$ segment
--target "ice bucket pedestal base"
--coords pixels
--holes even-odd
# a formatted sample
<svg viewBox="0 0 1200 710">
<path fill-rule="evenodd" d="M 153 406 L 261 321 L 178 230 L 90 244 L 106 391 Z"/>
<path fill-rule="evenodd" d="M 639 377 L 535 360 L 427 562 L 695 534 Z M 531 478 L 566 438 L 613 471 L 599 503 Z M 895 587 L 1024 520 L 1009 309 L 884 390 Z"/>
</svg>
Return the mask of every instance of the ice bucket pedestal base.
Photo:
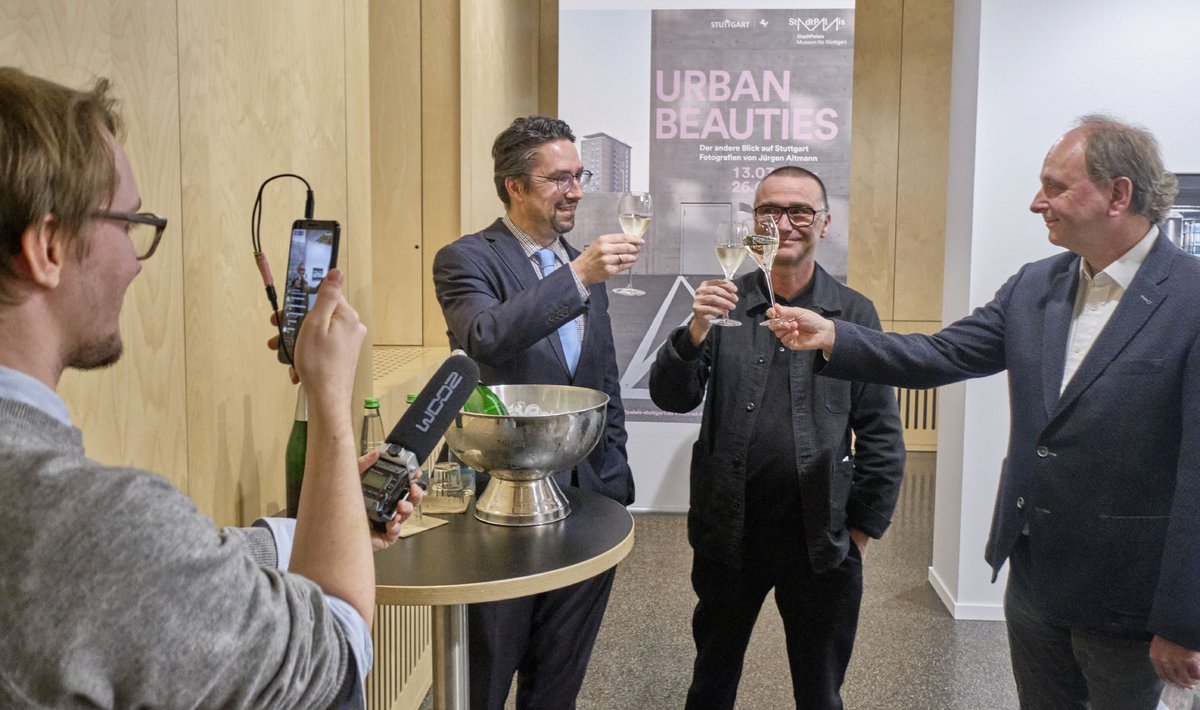
<svg viewBox="0 0 1200 710">
<path fill-rule="evenodd" d="M 553 477 L 548 476 L 534 480 L 513 481 L 493 477 L 475 504 L 475 518 L 487 523 L 508 526 L 533 526 L 555 522 L 566 518 L 571 512 L 570 505 Z"/>
</svg>

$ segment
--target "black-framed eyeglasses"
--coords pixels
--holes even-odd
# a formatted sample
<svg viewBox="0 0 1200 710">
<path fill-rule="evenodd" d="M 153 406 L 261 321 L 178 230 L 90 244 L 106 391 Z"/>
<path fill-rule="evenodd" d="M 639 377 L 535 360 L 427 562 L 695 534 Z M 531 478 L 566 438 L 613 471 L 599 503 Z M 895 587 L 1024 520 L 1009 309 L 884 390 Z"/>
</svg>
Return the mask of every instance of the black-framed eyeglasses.
<svg viewBox="0 0 1200 710">
<path fill-rule="evenodd" d="M 825 209 L 816 210 L 807 205 L 798 205 L 786 208 L 769 204 L 755 207 L 754 212 L 757 217 L 769 217 L 777 223 L 785 213 L 793 227 L 799 228 L 809 226 L 813 224 L 818 214 L 829 211 Z"/>
<path fill-rule="evenodd" d="M 96 211 L 92 215 L 99 218 L 122 221 L 126 223 L 126 231 L 132 241 L 138 260 L 145 260 L 152 256 L 156 249 L 167 224 L 167 219 L 151 213 L 132 213 L 116 211 Z"/>
<path fill-rule="evenodd" d="M 564 173 L 554 176 L 547 176 L 532 174 L 527 175 L 537 178 L 545 182 L 551 182 L 555 184 L 558 192 L 565 194 L 571 190 L 573 182 L 577 182 L 581 189 L 586 187 L 592 177 L 593 173 L 587 170 L 583 170 L 576 174 Z"/>
</svg>

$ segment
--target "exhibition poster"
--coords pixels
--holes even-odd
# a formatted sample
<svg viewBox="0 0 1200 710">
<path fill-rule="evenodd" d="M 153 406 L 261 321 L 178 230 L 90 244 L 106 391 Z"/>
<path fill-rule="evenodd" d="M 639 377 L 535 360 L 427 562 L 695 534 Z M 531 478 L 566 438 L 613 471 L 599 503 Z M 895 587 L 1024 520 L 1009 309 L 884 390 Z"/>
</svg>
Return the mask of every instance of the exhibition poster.
<svg viewBox="0 0 1200 710">
<path fill-rule="evenodd" d="M 854 23 L 853 5 L 805 8 L 802 3 L 749 8 L 687 7 L 678 2 L 646 3 L 651 9 L 622 9 L 622 3 L 564 0 L 560 9 L 559 115 L 574 128 L 585 167 L 595 174 L 578 209 L 575 229 L 567 238 L 581 249 L 595 235 L 619 231 L 616 204 L 625 191 L 649 191 L 653 199 L 653 217 L 633 280 L 645 296 L 609 296 L 627 421 L 699 421 L 700 409 L 684 416 L 659 411 L 648 398 L 648 373 L 656 353 L 672 329 L 688 321 L 695 287 L 721 273 L 713 248 L 716 224 L 750 218 L 756 186 L 774 168 L 792 164 L 816 172 L 826 184 L 832 218 L 831 230 L 818 249 L 818 262 L 835 277 L 845 281 L 847 236 Z M 756 267 L 747 258 L 739 274 Z M 625 285 L 623 275 L 609 285 Z"/>
</svg>

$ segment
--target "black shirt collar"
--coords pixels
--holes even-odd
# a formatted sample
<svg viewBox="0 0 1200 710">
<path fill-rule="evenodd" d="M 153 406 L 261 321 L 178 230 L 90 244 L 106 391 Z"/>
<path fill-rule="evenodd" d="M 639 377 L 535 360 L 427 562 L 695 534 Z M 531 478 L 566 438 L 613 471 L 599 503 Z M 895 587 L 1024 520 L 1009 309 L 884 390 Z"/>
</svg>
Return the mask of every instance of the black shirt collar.
<svg viewBox="0 0 1200 710">
<path fill-rule="evenodd" d="M 842 308 L 842 300 L 838 282 L 818 264 L 814 264 L 813 277 L 808 286 L 790 302 L 781 300 L 780 304 L 792 306 L 799 305 L 810 309 L 824 316 L 840 315 Z M 766 279 L 759 268 L 748 275 L 748 282 L 754 286 L 745 290 L 746 312 L 752 315 L 758 315 L 766 311 L 770 304 L 766 292 Z"/>
</svg>

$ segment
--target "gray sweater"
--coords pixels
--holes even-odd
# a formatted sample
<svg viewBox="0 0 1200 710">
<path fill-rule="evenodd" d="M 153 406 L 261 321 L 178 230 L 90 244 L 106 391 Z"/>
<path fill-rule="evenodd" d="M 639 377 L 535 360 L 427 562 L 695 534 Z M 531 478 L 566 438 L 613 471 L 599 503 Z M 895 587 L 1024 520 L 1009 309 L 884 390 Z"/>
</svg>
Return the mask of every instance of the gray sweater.
<svg viewBox="0 0 1200 710">
<path fill-rule="evenodd" d="M 352 654 L 318 587 L 310 581 L 275 569 L 276 553 L 270 531 L 263 529 L 217 529 L 178 488 L 159 476 L 134 469 L 107 467 L 86 458 L 79 432 L 20 402 L 0 398 L 0 707 L 317 708 L 332 706 L 344 693 Z"/>
</svg>

